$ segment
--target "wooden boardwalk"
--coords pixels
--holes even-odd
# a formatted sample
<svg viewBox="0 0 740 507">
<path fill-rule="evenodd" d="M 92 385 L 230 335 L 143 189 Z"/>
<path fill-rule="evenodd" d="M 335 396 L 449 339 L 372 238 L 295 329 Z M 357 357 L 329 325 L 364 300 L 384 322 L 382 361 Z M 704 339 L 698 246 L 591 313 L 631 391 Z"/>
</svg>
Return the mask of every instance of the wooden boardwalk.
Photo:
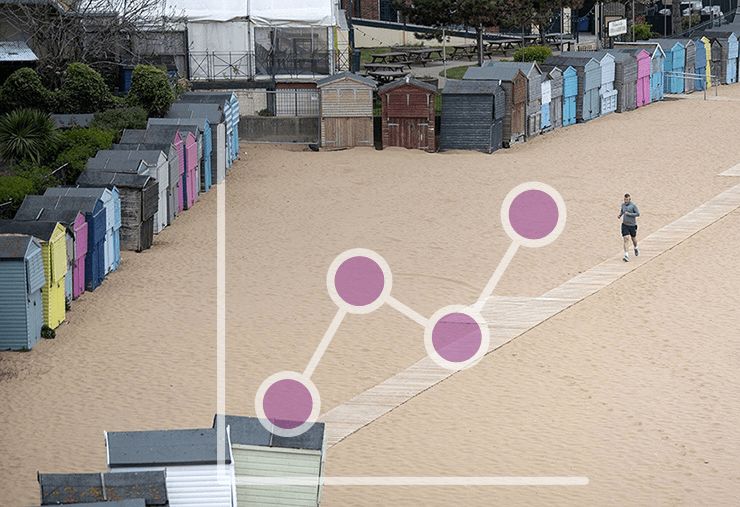
<svg viewBox="0 0 740 507">
<path fill-rule="evenodd" d="M 484 305 L 481 314 L 488 324 L 491 337 L 488 354 L 546 320 L 616 281 L 638 267 L 664 253 L 736 209 L 740 206 L 740 184 L 720 194 L 682 217 L 640 241 L 640 263 L 621 263 L 621 253 L 584 272 L 537 298 L 490 296 Z M 428 356 L 407 369 L 320 416 L 319 420 L 325 422 L 329 447 L 417 395 L 455 373 L 437 365 Z M 740 176 L 740 164 L 721 174 L 731 176 Z"/>
</svg>

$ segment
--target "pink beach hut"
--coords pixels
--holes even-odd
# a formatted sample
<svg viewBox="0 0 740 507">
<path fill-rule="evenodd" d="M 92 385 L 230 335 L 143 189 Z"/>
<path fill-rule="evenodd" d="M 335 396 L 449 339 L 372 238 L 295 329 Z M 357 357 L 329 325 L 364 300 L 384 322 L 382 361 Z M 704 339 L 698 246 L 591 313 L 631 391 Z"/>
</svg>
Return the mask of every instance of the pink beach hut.
<svg viewBox="0 0 740 507">
<path fill-rule="evenodd" d="M 617 45 L 617 51 L 629 54 L 636 59 L 637 63 L 636 106 L 641 107 L 651 102 L 650 91 L 651 56 L 645 49 L 635 48 L 624 48 Z"/>
</svg>

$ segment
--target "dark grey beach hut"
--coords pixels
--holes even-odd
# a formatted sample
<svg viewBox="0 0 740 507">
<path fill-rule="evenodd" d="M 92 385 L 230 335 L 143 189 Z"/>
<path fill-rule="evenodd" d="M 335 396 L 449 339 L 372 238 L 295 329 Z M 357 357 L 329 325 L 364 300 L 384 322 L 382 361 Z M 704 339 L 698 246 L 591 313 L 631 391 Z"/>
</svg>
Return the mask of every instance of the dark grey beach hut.
<svg viewBox="0 0 740 507">
<path fill-rule="evenodd" d="M 45 473 L 37 474 L 41 492 L 41 505 L 76 504 L 93 505 L 107 507 L 123 502 L 136 502 L 130 504 L 151 507 L 169 507 L 164 471 L 112 473 L 51 474 Z"/>
<path fill-rule="evenodd" d="M 541 95 L 542 71 L 539 65 L 535 62 L 485 62 L 483 67 L 508 67 L 520 69 L 526 77 L 527 81 L 526 127 L 526 140 L 538 136 L 542 128 L 541 113 L 542 98 Z"/>
<path fill-rule="evenodd" d="M 210 126 L 211 136 L 211 184 L 216 184 L 224 181 L 227 167 L 227 126 L 226 117 L 223 108 L 217 104 L 199 103 L 173 103 L 165 118 L 207 118 Z"/>
<path fill-rule="evenodd" d="M 212 146 L 212 136 L 209 122 L 207 118 L 203 117 L 199 118 L 149 118 L 147 124 L 147 128 L 154 125 L 180 125 L 197 126 L 198 130 L 198 134 L 196 138 L 198 153 L 198 159 L 200 162 L 200 192 L 203 193 L 210 189 L 212 182 L 211 166 Z"/>
<path fill-rule="evenodd" d="M 473 150 L 489 153 L 501 148 L 503 120 L 505 105 L 504 91 L 497 81 L 470 81 L 448 80 L 442 92 L 442 107 L 440 131 L 440 151 L 455 150 Z"/>
</svg>

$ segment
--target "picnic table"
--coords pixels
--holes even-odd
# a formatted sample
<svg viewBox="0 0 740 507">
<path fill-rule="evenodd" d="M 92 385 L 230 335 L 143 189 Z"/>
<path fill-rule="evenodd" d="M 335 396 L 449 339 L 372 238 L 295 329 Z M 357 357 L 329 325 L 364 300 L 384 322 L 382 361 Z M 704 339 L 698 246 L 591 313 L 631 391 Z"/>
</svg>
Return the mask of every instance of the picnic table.
<svg viewBox="0 0 740 507">
<path fill-rule="evenodd" d="M 420 63 L 424 66 L 431 61 L 442 60 L 442 49 L 438 48 L 420 48 L 416 49 L 412 49 L 406 50 L 409 63 Z"/>
<path fill-rule="evenodd" d="M 453 59 L 465 57 L 472 61 L 472 58 L 477 55 L 477 45 L 473 44 L 467 44 L 463 45 L 453 45 L 453 50 L 450 55 L 450 59 L 455 60 Z"/>
<path fill-rule="evenodd" d="M 374 63 L 402 63 L 407 64 L 409 63 L 408 54 L 405 52 L 396 51 L 398 52 L 375 53 L 371 55 Z"/>
<path fill-rule="evenodd" d="M 406 71 L 398 71 L 378 70 L 376 71 L 368 71 L 367 74 L 372 77 L 376 79 L 379 83 L 384 84 L 394 80 L 402 78 L 410 73 Z"/>
<path fill-rule="evenodd" d="M 363 63 L 364 68 L 368 71 L 382 71 L 386 70 L 391 71 L 401 71 L 408 63 Z"/>
<path fill-rule="evenodd" d="M 507 56 L 507 50 L 517 49 L 521 47 L 521 39 L 509 38 L 501 38 L 487 41 L 487 47 L 484 51 L 490 55 L 495 51 L 502 52 L 504 56 Z"/>
</svg>

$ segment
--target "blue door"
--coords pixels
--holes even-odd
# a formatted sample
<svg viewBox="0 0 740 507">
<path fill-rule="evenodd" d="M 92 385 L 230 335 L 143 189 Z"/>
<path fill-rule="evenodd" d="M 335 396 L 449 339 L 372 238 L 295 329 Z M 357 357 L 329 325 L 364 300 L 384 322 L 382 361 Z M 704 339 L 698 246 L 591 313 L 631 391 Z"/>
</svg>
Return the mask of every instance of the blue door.
<svg viewBox="0 0 740 507">
<path fill-rule="evenodd" d="M 546 103 L 548 104 L 543 104 L 541 108 L 541 124 L 542 128 L 549 127 L 550 125 L 550 103 Z"/>
</svg>

